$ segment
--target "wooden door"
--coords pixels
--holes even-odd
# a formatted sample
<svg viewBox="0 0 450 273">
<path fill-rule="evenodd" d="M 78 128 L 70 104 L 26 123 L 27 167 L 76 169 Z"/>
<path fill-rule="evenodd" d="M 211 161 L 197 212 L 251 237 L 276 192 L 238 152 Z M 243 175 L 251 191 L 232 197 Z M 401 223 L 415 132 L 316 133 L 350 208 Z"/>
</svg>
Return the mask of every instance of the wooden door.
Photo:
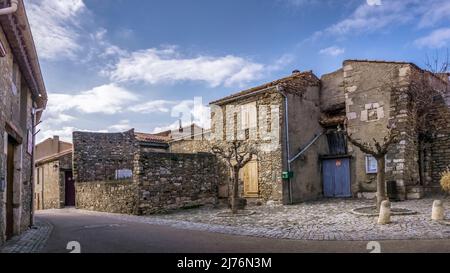
<svg viewBox="0 0 450 273">
<path fill-rule="evenodd" d="M 350 160 L 347 158 L 341 158 L 337 159 L 323 160 L 323 182 L 324 196 L 329 197 L 342 198 L 351 197 L 351 192 L 350 169 Z"/>
<path fill-rule="evenodd" d="M 243 172 L 244 192 L 244 196 L 247 197 L 259 197 L 258 172 L 258 164 L 257 160 L 252 160 L 244 167 Z"/>
<path fill-rule="evenodd" d="M 7 157 L 7 172 L 6 205 L 6 239 L 10 239 L 13 235 L 14 231 L 14 209 L 13 211 L 14 205 L 14 187 L 13 189 L 14 183 L 14 146 L 11 140 L 8 138 Z"/>
<path fill-rule="evenodd" d="M 72 171 L 66 171 L 65 174 L 65 206 L 67 206 L 71 207 L 75 206 L 75 187 L 73 178 Z"/>
</svg>

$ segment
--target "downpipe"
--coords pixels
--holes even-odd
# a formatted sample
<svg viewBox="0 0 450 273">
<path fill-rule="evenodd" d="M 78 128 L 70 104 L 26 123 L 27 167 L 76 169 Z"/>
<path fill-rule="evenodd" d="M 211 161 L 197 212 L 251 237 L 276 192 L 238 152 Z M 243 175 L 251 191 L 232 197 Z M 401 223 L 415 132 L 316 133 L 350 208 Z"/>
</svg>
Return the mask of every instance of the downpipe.
<svg viewBox="0 0 450 273">
<path fill-rule="evenodd" d="M 285 117 L 285 132 L 286 152 L 286 160 L 288 172 L 291 172 L 290 149 L 289 127 L 289 111 L 288 109 L 289 105 L 287 96 L 280 87 L 278 84 L 276 87 L 277 92 L 281 94 L 283 96 L 285 104 L 285 109 L 284 113 Z M 288 186 L 289 204 L 293 204 L 292 185 L 292 183 L 291 178 L 288 178 Z"/>
</svg>

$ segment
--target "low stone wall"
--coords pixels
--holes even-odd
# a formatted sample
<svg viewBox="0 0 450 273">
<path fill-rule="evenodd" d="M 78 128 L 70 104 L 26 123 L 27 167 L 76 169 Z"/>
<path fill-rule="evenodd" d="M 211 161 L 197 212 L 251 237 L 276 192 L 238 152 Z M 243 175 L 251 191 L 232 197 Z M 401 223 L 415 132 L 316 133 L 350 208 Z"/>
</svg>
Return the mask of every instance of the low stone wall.
<svg viewBox="0 0 450 273">
<path fill-rule="evenodd" d="M 131 181 L 113 181 L 109 182 L 95 182 L 77 183 L 75 184 L 76 190 L 76 207 L 79 209 L 112 213 L 133 214 L 137 214 L 137 194 L 138 190 L 136 184 Z"/>
<path fill-rule="evenodd" d="M 195 154 L 155 153 L 143 152 L 136 154 L 134 162 L 134 180 L 139 189 L 139 214 L 151 214 L 163 212 L 170 210 L 217 203 L 218 193 L 218 185 L 219 177 L 217 165 L 217 160 L 214 155 L 203 153 Z"/>
</svg>

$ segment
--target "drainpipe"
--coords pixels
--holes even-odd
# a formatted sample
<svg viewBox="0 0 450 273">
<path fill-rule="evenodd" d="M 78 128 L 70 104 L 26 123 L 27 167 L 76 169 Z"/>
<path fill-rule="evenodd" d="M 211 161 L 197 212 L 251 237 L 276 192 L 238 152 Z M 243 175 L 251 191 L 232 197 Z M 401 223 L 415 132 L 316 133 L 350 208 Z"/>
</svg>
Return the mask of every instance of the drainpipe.
<svg viewBox="0 0 450 273">
<path fill-rule="evenodd" d="M 35 176 L 35 137 L 37 133 L 35 131 L 37 125 L 36 115 L 44 110 L 43 108 L 37 109 L 33 107 L 32 110 L 32 126 L 31 130 L 32 138 L 32 146 L 31 167 L 31 177 L 30 181 L 31 185 L 31 195 L 30 216 L 30 227 L 33 227 L 34 223 L 34 204 L 35 192 L 34 188 Z"/>
<path fill-rule="evenodd" d="M 11 6 L 7 8 L 0 9 L 0 16 L 5 15 L 11 14 L 16 12 L 18 8 L 19 2 L 19 0 L 11 0 Z"/>
<path fill-rule="evenodd" d="M 291 172 L 290 149 L 289 127 L 289 111 L 288 109 L 289 105 L 287 96 L 280 87 L 278 84 L 276 87 L 277 92 L 278 92 L 284 97 L 285 107 L 285 114 L 284 112 L 285 118 L 285 129 L 286 155 L 286 160 L 287 164 L 288 172 Z M 293 204 L 292 187 L 292 183 L 291 178 L 288 178 L 288 186 L 289 204 Z"/>
</svg>

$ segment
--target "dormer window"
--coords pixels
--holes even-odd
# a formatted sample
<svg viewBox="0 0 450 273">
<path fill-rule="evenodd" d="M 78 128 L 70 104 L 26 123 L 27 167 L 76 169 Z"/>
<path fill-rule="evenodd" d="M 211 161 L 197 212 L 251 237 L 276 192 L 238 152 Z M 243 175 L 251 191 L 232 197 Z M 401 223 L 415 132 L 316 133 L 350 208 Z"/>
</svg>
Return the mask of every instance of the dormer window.
<svg viewBox="0 0 450 273">
<path fill-rule="evenodd" d="M 6 55 L 6 50 L 2 42 L 0 40 L 0 57 L 5 57 Z"/>
</svg>

